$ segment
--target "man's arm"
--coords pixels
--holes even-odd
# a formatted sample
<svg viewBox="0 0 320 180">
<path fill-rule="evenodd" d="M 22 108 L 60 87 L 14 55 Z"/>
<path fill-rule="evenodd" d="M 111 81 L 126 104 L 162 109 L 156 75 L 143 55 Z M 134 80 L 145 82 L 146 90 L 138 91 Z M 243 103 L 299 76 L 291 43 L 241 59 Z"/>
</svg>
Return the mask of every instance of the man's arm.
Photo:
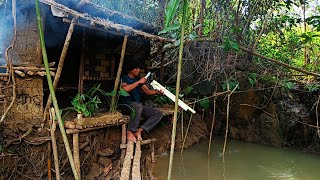
<svg viewBox="0 0 320 180">
<path fill-rule="evenodd" d="M 149 89 L 146 85 L 144 85 L 141 87 L 145 94 L 146 93 L 148 95 L 163 94 L 163 92 L 158 90 L 153 90 Z"/>
<path fill-rule="evenodd" d="M 138 85 L 143 84 L 147 81 L 146 80 L 145 78 L 141 78 L 140 80 L 135 82 L 136 83 L 130 84 L 128 84 L 125 82 L 122 83 L 121 86 L 125 91 L 129 92 L 131 91 L 138 86 Z"/>
</svg>

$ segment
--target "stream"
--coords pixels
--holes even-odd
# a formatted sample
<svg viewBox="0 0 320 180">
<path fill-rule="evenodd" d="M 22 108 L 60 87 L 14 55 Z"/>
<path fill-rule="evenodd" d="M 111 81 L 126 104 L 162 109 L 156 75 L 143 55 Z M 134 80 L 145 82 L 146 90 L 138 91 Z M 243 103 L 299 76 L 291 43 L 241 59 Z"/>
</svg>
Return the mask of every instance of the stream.
<svg viewBox="0 0 320 180">
<path fill-rule="evenodd" d="M 212 180 L 262 180 L 266 179 L 287 180 L 316 180 L 320 179 L 320 155 L 305 153 L 297 150 L 273 147 L 265 145 L 251 143 L 230 139 L 228 139 L 225 155 L 222 155 L 223 143 L 224 139 L 221 137 L 214 137 L 211 147 L 210 157 L 208 159 L 208 141 L 203 141 L 189 148 L 184 150 L 181 155 L 180 151 L 175 151 L 172 173 L 172 180 L 201 180 L 205 179 Z M 158 179 L 167 179 L 169 156 L 170 152 L 168 151 L 157 158 L 153 168 L 154 176 Z"/>
</svg>

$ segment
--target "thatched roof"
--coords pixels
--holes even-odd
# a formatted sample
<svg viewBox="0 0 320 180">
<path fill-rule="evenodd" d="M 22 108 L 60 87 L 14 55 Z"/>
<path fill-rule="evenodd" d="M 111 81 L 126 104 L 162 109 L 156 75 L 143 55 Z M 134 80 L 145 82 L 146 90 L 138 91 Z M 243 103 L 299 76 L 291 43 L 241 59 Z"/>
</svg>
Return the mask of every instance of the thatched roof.
<svg viewBox="0 0 320 180">
<path fill-rule="evenodd" d="M 66 5 L 58 3 L 52 0 L 41 0 L 39 1 L 50 6 L 53 15 L 60 17 L 66 22 L 70 22 L 72 18 L 77 18 L 76 25 L 84 26 L 90 28 L 98 30 L 105 31 L 119 35 L 140 36 L 147 39 L 158 41 L 172 41 L 170 40 L 153 34 L 157 33 L 158 29 L 152 25 L 143 21 L 118 12 L 113 11 L 109 9 L 98 6 L 87 1 L 79 1 L 78 3 L 67 1 Z"/>
</svg>

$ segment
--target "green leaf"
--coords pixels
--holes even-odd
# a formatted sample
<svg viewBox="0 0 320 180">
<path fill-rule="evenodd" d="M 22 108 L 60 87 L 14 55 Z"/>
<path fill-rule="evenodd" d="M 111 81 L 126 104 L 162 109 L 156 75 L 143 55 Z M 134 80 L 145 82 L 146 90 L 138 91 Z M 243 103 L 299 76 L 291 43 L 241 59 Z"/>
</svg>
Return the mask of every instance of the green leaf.
<svg viewBox="0 0 320 180">
<path fill-rule="evenodd" d="M 210 103 L 209 99 L 205 99 L 199 102 L 199 104 L 200 104 L 202 108 L 207 109 L 210 107 Z"/>
<path fill-rule="evenodd" d="M 164 24 L 165 26 L 163 27 L 167 28 L 172 20 L 177 11 L 177 10 L 179 6 L 180 0 L 170 0 L 168 4 L 167 5 L 165 13 L 165 24 Z"/>
<path fill-rule="evenodd" d="M 191 86 L 187 87 L 185 90 L 185 94 L 189 94 L 193 91 L 193 87 Z"/>
<path fill-rule="evenodd" d="M 179 24 L 175 24 L 173 25 L 168 27 L 159 32 L 158 35 L 165 34 L 171 31 L 176 30 L 180 28 L 180 25 Z"/>
<path fill-rule="evenodd" d="M 112 97 L 116 96 L 116 91 L 114 90 L 110 92 L 106 92 L 106 95 Z"/>
<path fill-rule="evenodd" d="M 122 88 L 119 92 L 119 95 L 122 96 L 127 97 L 131 95 L 126 91 L 123 89 Z"/>
</svg>

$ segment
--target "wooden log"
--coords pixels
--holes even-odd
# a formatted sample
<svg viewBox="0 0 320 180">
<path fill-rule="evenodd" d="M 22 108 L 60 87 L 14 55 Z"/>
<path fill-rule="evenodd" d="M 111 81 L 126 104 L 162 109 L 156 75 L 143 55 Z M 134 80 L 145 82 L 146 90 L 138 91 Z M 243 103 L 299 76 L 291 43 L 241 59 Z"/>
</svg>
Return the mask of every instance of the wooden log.
<svg viewBox="0 0 320 180">
<path fill-rule="evenodd" d="M 55 119 L 55 113 L 54 108 L 51 108 L 50 112 L 51 122 L 52 123 L 48 123 L 51 125 L 50 129 L 51 139 L 52 147 L 54 158 L 54 162 L 56 175 L 56 179 L 59 180 L 60 180 L 60 171 L 59 162 L 57 146 L 56 140 L 56 136 L 55 131 L 56 133 L 56 127 L 57 125 Z"/>
<path fill-rule="evenodd" d="M 144 140 L 141 141 L 141 145 L 144 145 L 152 143 L 158 140 L 154 138 L 150 139 Z M 127 147 L 126 144 L 121 144 L 120 147 L 120 149 L 125 149 Z"/>
<path fill-rule="evenodd" d="M 42 71 L 37 71 L 36 74 L 43 77 L 46 76 L 46 72 Z"/>
<path fill-rule="evenodd" d="M 65 121 L 65 124 L 64 124 L 66 128 L 71 129 L 75 129 L 76 127 L 76 125 L 74 121 Z"/>
<path fill-rule="evenodd" d="M 45 68 L 33 67 L 13 67 L 14 70 L 27 71 L 45 71 Z M 55 68 L 49 68 L 49 70 L 54 71 L 57 69 Z M 0 68 L 7 68 L 7 66 L 0 66 Z"/>
<path fill-rule="evenodd" d="M 82 41 L 80 61 L 79 73 L 78 86 L 78 92 L 79 94 L 83 94 L 83 85 L 84 69 L 86 54 L 85 55 L 86 49 L 86 35 L 85 30 L 83 30 L 82 37 Z"/>
<path fill-rule="evenodd" d="M 141 156 L 141 141 L 137 141 L 136 143 L 136 147 L 135 152 L 132 168 L 132 179 L 137 180 L 141 180 L 140 162 Z"/>
<path fill-rule="evenodd" d="M 3 76 L 8 77 L 10 75 L 7 73 L 0 73 L 0 76 Z"/>
<path fill-rule="evenodd" d="M 25 74 L 32 76 L 36 74 L 34 71 L 27 71 L 27 73 Z"/>
<path fill-rule="evenodd" d="M 73 152 L 75 167 L 78 174 L 79 180 L 81 179 L 81 175 L 80 162 L 79 147 L 79 133 L 75 133 L 74 135 L 73 133 Z"/>
<path fill-rule="evenodd" d="M 154 143 L 152 140 L 151 145 L 151 160 L 154 164 L 155 160 L 155 152 L 153 151 L 155 151 L 154 147 Z"/>
<path fill-rule="evenodd" d="M 19 70 L 14 70 L 15 74 L 19 75 L 21 77 L 25 77 L 25 73 Z"/>
<path fill-rule="evenodd" d="M 123 63 L 124 63 L 124 58 L 126 49 L 127 39 L 128 41 L 128 36 L 126 35 L 123 40 L 122 48 L 121 52 L 120 61 L 119 59 L 119 64 L 116 77 L 114 85 L 114 89 L 112 89 L 116 92 L 117 92 L 120 81 Z M 110 108 L 112 112 L 116 106 L 115 104 L 116 96 L 112 96 L 111 101 L 111 103 Z"/>
<path fill-rule="evenodd" d="M 125 158 L 121 172 L 120 180 L 129 180 L 130 176 L 130 172 L 132 159 L 134 148 L 134 143 L 132 141 L 128 141 L 127 145 L 127 149 Z"/>
<path fill-rule="evenodd" d="M 124 161 L 125 155 L 125 150 L 121 148 L 122 147 L 126 147 L 126 139 L 127 141 L 126 132 L 126 124 L 123 124 L 122 127 L 122 135 L 121 142 L 120 146 L 121 149 L 120 164 L 119 162 L 120 167 L 119 168 L 121 167 Z"/>
<path fill-rule="evenodd" d="M 53 77 L 55 77 L 55 75 L 56 73 L 52 71 L 50 71 L 50 75 Z"/>
<path fill-rule="evenodd" d="M 103 126 L 93 127 L 82 129 L 66 129 L 66 133 L 69 134 L 71 134 L 83 132 L 94 130 L 95 130 L 107 127 L 113 126 L 120 125 L 127 122 L 126 120 L 125 122 L 123 121 L 121 122 L 120 120 L 118 124 L 107 124 Z"/>
</svg>

